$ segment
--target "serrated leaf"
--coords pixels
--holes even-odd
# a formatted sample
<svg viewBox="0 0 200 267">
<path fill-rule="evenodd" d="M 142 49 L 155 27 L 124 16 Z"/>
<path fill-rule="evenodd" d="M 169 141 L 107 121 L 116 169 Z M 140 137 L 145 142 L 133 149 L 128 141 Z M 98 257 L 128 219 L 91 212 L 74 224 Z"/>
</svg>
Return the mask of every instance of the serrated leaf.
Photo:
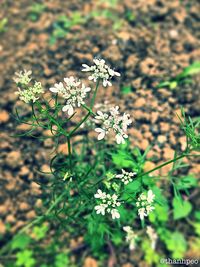
<svg viewBox="0 0 200 267">
<path fill-rule="evenodd" d="M 48 226 L 44 224 L 43 225 L 37 226 L 36 225 L 33 229 L 33 233 L 35 237 L 36 240 L 40 240 L 45 237 L 46 234 L 48 230 Z"/>
<path fill-rule="evenodd" d="M 16 265 L 17 266 L 31 267 L 35 266 L 35 259 L 33 257 L 33 252 L 30 250 L 23 250 L 25 251 L 18 252 L 16 255 L 17 258 Z"/>
</svg>

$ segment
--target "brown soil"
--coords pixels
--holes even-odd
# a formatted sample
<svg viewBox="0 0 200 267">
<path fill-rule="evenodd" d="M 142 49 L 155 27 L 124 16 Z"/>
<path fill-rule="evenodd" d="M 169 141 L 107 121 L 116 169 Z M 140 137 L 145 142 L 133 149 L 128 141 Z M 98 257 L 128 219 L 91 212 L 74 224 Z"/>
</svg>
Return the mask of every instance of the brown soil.
<svg viewBox="0 0 200 267">
<path fill-rule="evenodd" d="M 1 4 L 0 17 L 8 19 L 7 30 L 0 35 L 0 75 L 0 102 L 2 109 L 0 113 L 1 137 L 1 173 L 0 184 L 1 188 L 0 197 L 0 234 L 6 234 L 6 224 L 11 225 L 11 232 L 15 233 L 30 220 L 36 216 L 36 212 L 41 206 L 41 187 L 34 182 L 42 176 L 37 171 L 37 169 L 48 170 L 48 166 L 52 145 L 50 141 L 38 141 L 29 137 L 14 138 L 10 135 L 28 130 L 26 125 L 17 126 L 11 114 L 15 107 L 19 106 L 25 115 L 30 110 L 21 103 L 17 101 L 16 88 L 12 80 L 14 72 L 23 68 L 32 69 L 35 77 L 42 82 L 43 86 L 48 91 L 49 86 L 67 76 L 74 74 L 84 79 L 84 74 L 79 71 L 82 63 L 90 63 L 95 56 L 103 57 L 122 74 L 120 83 L 114 83 L 110 89 L 100 89 L 97 102 L 109 101 L 120 106 L 122 110 L 128 111 L 134 119 L 134 124 L 130 131 L 130 139 L 133 146 L 138 146 L 144 151 L 149 144 L 153 147 L 148 156 L 148 162 L 145 167 L 146 171 L 156 164 L 171 158 L 176 149 L 184 149 L 186 142 L 175 113 L 180 113 L 180 106 L 183 105 L 187 113 L 193 117 L 200 116 L 199 82 L 200 77 L 195 77 L 192 84 L 182 86 L 173 91 L 165 88 L 155 89 L 158 83 L 174 77 L 193 61 L 200 60 L 200 38 L 199 34 L 200 8 L 198 1 L 192 0 L 177 1 L 151 0 L 127 0 L 121 1 L 115 6 L 109 6 L 108 1 L 71 0 L 65 1 L 58 0 L 38 1 L 38 3 L 45 2 L 46 9 L 35 22 L 31 21 L 30 16 L 31 7 L 36 1 L 21 0 L 17 1 L 2 0 Z M 91 17 L 83 24 L 73 26 L 68 32 L 64 38 L 58 39 L 54 45 L 48 44 L 54 21 L 61 15 L 69 15 L 78 10 L 84 18 L 97 9 L 102 10 L 109 10 L 117 19 L 113 22 L 113 18 L 97 17 Z M 198 175 L 200 171 L 198 162 L 189 162 L 189 167 L 183 170 L 183 174 L 192 173 Z M 119 90 L 125 85 L 131 85 L 132 93 L 124 94 Z M 85 267 L 96 266 L 95 260 L 89 257 L 85 261 Z M 170 168 L 166 167 L 159 173 L 163 176 Z M 134 19 L 127 18 L 129 13 L 134 14 Z M 65 151 L 65 144 L 59 150 Z M 115 21 L 121 21 L 120 27 Z M 122 266 L 133 266 L 128 263 Z M 45 131 L 40 135 L 47 135 Z"/>
</svg>

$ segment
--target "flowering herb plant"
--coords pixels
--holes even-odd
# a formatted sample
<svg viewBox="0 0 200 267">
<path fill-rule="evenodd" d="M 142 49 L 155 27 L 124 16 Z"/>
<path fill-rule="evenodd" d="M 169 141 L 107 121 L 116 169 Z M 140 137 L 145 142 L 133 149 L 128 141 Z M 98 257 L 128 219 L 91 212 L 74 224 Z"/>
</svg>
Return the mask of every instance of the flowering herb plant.
<svg viewBox="0 0 200 267">
<path fill-rule="evenodd" d="M 100 88 L 101 84 L 105 87 L 111 86 L 111 80 L 120 76 L 119 72 L 114 70 L 102 59 L 94 59 L 94 65 L 90 66 L 83 64 L 83 73 L 89 73 L 90 88 L 77 78 L 70 76 L 56 83 L 49 88 L 52 97 L 48 99 L 42 97 L 45 91 L 40 82 L 33 81 L 32 72 L 24 70 L 17 74 L 14 79 L 18 88 L 17 93 L 20 99 L 31 106 L 32 110 L 31 115 L 27 117 L 21 117 L 16 109 L 16 121 L 27 124 L 32 127 L 26 134 L 33 137 L 36 128 L 42 128 L 51 132 L 50 136 L 55 142 L 54 154 L 50 162 L 50 177 L 44 191 L 45 199 L 44 204 L 46 211 L 41 212 L 38 217 L 25 227 L 20 230 L 19 234 L 30 232 L 31 228 L 36 225 L 41 225 L 45 222 L 57 223 L 59 230 L 71 231 L 75 228 L 84 234 L 85 243 L 90 245 L 93 250 L 97 251 L 111 242 L 118 246 L 125 239 L 130 249 L 134 250 L 143 237 L 149 240 L 149 246 L 152 250 L 156 250 L 156 243 L 159 239 L 159 235 L 156 231 L 157 222 L 155 218 L 156 214 L 168 208 L 168 200 L 163 196 L 162 191 L 157 185 L 158 178 L 150 174 L 168 164 L 173 163 L 170 174 L 177 169 L 177 164 L 185 157 L 190 157 L 193 150 L 199 151 L 200 145 L 200 140 L 197 130 L 197 123 L 187 119 L 182 109 L 181 126 L 187 136 L 187 148 L 181 153 L 176 152 L 172 159 L 146 172 L 143 169 L 146 153 L 142 154 L 139 149 L 131 149 L 128 140 L 128 127 L 134 127 L 132 119 L 128 113 L 121 113 L 118 106 L 95 110 L 96 93 Z M 181 200 L 180 188 L 171 177 L 168 185 L 174 189 L 175 198 Z M 57 149 L 60 140 L 65 140 L 67 147 L 67 155 L 60 153 Z M 75 125 L 71 122 L 74 118 L 78 109 L 81 109 L 81 119 Z M 88 136 L 92 130 L 96 138 Z M 78 142 L 74 140 L 77 135 L 81 137 Z M 109 139 L 111 143 L 107 144 L 105 139 Z M 86 129 L 92 125 L 93 129 Z M 159 234 L 161 240 L 163 232 Z M 69 223 L 73 228 L 68 228 Z M 81 133 L 84 127 L 84 134 Z"/>
</svg>

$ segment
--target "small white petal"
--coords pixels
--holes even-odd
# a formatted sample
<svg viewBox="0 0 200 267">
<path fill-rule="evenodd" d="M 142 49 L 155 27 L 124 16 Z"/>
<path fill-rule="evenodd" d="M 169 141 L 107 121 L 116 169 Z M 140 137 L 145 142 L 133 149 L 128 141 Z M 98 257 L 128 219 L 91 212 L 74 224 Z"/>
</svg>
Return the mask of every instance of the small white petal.
<svg viewBox="0 0 200 267">
<path fill-rule="evenodd" d="M 72 106 L 70 105 L 65 105 L 62 109 L 63 112 L 67 112 L 70 117 L 72 115 L 74 111 Z"/>
<path fill-rule="evenodd" d="M 102 140 L 105 136 L 105 132 L 103 132 L 99 134 L 97 138 L 98 140 Z"/>
<path fill-rule="evenodd" d="M 108 83 L 108 81 L 107 80 L 103 80 L 103 86 L 106 87 Z"/>
<path fill-rule="evenodd" d="M 54 87 L 51 87 L 49 90 L 54 93 L 58 93 L 59 91 L 59 89 Z"/>
<path fill-rule="evenodd" d="M 114 75 L 119 77 L 120 76 L 122 75 L 118 72 L 114 72 Z"/>
<path fill-rule="evenodd" d="M 94 80 L 94 77 L 93 76 L 89 76 L 88 79 L 90 80 Z"/>
</svg>

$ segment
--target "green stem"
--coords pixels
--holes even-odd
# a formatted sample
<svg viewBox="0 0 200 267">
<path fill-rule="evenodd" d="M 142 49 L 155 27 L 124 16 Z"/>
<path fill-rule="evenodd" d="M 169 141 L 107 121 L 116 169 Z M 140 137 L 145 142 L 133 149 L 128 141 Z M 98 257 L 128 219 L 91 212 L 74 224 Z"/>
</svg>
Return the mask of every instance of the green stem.
<svg viewBox="0 0 200 267">
<path fill-rule="evenodd" d="M 90 112 L 91 115 L 96 116 L 96 115 L 92 110 L 91 108 L 84 104 L 82 104 L 83 109 L 84 108 L 89 112 Z"/>
<path fill-rule="evenodd" d="M 72 136 L 75 131 L 76 133 L 76 129 L 77 131 L 81 125 L 87 120 L 91 113 L 90 111 L 89 111 L 86 116 L 82 119 L 72 131 L 70 131 L 69 136 Z"/>
<path fill-rule="evenodd" d="M 34 107 L 34 103 L 31 103 L 32 110 L 33 116 L 35 119 L 36 123 L 40 126 L 41 126 L 39 122 L 35 113 Z"/>
<path fill-rule="evenodd" d="M 160 165 L 154 168 L 153 169 L 141 174 L 142 175 L 137 176 L 139 177 L 137 178 L 142 177 L 161 168 L 165 166 L 178 160 L 187 156 L 189 156 L 191 155 L 183 154 L 179 156 Z"/>
<path fill-rule="evenodd" d="M 185 153 L 177 157 L 162 164 L 146 172 L 141 174 L 142 175 L 137 176 L 137 178 L 143 177 L 144 176 L 157 170 L 165 166 L 178 160 L 187 156 L 189 157 L 190 156 L 194 156 L 196 155 L 185 154 Z M 97 185 L 98 184 L 102 181 L 104 180 L 104 178 L 100 180 L 96 183 L 92 185 L 92 187 Z"/>
<path fill-rule="evenodd" d="M 49 208 L 45 213 L 44 215 L 40 216 L 34 220 L 26 226 L 20 230 L 18 234 L 21 233 L 25 232 L 26 231 L 31 228 L 31 227 L 37 223 L 38 223 L 43 220 L 46 216 L 50 214 L 50 213 L 57 205 L 63 198 L 65 196 L 66 192 L 63 192 L 52 204 Z"/>
<path fill-rule="evenodd" d="M 98 79 L 97 81 L 95 90 L 91 101 L 90 108 L 92 109 L 94 106 L 96 96 L 99 85 L 100 80 Z"/>
<path fill-rule="evenodd" d="M 72 156 L 71 145 L 70 136 L 67 136 L 68 151 L 69 157 L 69 164 L 70 170 L 72 173 Z"/>
<path fill-rule="evenodd" d="M 25 232 L 33 226 L 38 223 L 42 221 L 57 205 L 63 198 L 66 194 L 66 191 L 64 192 L 56 199 L 45 213 L 44 215 L 38 217 L 24 227 L 17 233 L 18 235 Z M 0 254 L 1 255 L 7 251 L 9 250 L 9 246 L 12 242 L 13 239 L 10 241 L 9 242 L 1 251 Z"/>
</svg>

